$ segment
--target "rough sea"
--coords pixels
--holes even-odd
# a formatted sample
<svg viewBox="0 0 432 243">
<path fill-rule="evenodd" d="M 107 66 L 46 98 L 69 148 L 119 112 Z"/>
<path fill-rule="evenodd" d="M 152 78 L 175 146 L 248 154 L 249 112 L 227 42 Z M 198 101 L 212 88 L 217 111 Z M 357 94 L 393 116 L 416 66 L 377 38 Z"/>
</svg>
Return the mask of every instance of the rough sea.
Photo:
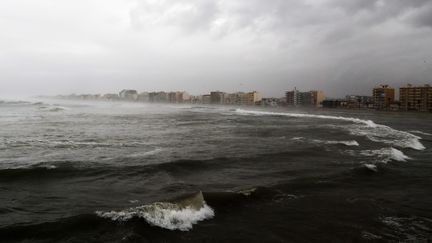
<svg viewBox="0 0 432 243">
<path fill-rule="evenodd" d="M 25 101 L 1 100 L 0 105 L 0 242 L 432 242 L 432 114 L 364 111 L 273 109 L 250 107 L 183 105 L 165 105 L 113 102 L 85 102 L 58 100 L 37 100 Z"/>
</svg>

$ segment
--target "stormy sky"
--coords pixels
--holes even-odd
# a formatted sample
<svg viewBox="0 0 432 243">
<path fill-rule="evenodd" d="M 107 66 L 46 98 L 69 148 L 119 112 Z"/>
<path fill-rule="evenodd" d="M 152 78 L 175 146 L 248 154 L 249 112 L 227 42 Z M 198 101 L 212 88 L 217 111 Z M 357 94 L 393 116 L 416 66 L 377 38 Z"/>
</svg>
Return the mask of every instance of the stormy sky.
<svg viewBox="0 0 432 243">
<path fill-rule="evenodd" d="M 157 0 L 0 0 L 0 95 L 33 94 L 101 93 L 116 92 L 123 88 L 132 88 L 140 90 L 186 90 L 193 94 L 205 93 L 211 90 L 238 91 L 259 90 L 266 96 L 283 96 L 284 91 L 296 88 L 304 90 L 317 89 L 325 91 L 328 97 L 339 97 L 348 94 L 369 94 L 373 86 L 384 83 L 397 87 L 407 83 L 419 84 L 432 83 L 432 0 L 181 0 L 169 1 Z"/>
</svg>

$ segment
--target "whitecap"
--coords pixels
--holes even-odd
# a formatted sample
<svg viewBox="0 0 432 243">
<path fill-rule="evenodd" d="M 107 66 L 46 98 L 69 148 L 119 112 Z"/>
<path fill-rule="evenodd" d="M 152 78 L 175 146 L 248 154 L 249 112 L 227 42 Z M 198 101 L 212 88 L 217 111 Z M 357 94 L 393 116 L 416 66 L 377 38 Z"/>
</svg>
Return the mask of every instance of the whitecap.
<svg viewBox="0 0 432 243">
<path fill-rule="evenodd" d="M 412 130 L 408 132 L 413 133 L 414 133 L 427 136 L 432 136 L 432 134 L 430 133 L 425 132 L 417 130 Z"/>
<path fill-rule="evenodd" d="M 158 148 L 148 151 L 133 153 L 127 156 L 133 158 L 139 157 L 143 157 L 155 155 L 161 152 L 162 150 L 161 148 Z"/>
<path fill-rule="evenodd" d="M 316 140 L 311 140 L 316 143 L 330 144 L 328 145 L 341 144 L 347 146 L 359 146 L 359 144 L 358 142 L 354 140 L 346 141 L 335 141 L 329 140 L 325 141 L 321 140 L 314 139 Z"/>
<path fill-rule="evenodd" d="M 374 164 L 363 164 L 363 166 L 369 170 L 374 171 L 372 172 L 377 172 L 378 170 L 376 165 Z"/>
<path fill-rule="evenodd" d="M 194 224 L 207 219 L 213 218 L 215 214 L 213 209 L 205 203 L 201 192 L 191 197 L 178 202 L 157 202 L 152 204 L 135 207 L 119 211 L 108 211 L 110 212 L 97 211 L 96 214 L 101 217 L 110 219 L 114 221 L 126 221 L 135 217 L 142 218 L 152 225 L 171 230 L 188 231 L 192 229 Z"/>
<path fill-rule="evenodd" d="M 417 150 L 424 150 L 425 148 L 423 144 L 419 140 L 422 138 L 408 132 L 397 130 L 385 125 L 377 124 L 370 120 L 365 120 L 357 118 L 325 115 L 320 115 L 300 113 L 276 112 L 257 111 L 240 109 L 236 109 L 235 112 L 239 114 L 248 115 L 261 115 L 282 116 L 303 118 L 329 119 L 346 121 L 355 123 L 355 126 L 344 126 L 343 128 L 348 130 L 352 135 L 363 136 L 367 137 L 370 141 L 379 142 L 402 148 L 411 148 Z"/>
<path fill-rule="evenodd" d="M 406 155 L 401 151 L 392 147 L 390 148 L 385 148 L 377 150 L 367 150 L 361 151 L 361 155 L 366 156 L 375 156 L 378 158 L 378 162 L 386 163 L 392 160 L 405 162 L 407 160 L 412 159 Z"/>
</svg>

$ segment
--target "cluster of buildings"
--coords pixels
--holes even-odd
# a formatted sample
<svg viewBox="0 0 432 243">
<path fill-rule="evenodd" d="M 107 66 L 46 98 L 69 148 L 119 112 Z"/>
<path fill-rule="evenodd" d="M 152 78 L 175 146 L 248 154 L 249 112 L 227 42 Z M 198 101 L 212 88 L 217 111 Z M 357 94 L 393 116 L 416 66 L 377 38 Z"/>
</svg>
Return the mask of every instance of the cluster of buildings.
<svg viewBox="0 0 432 243">
<path fill-rule="evenodd" d="M 206 104 L 229 105 L 260 105 L 263 99 L 261 94 L 255 91 L 249 92 L 225 93 L 226 92 L 215 91 L 208 94 L 195 96 L 191 95 L 184 91 L 170 92 L 166 92 L 162 91 L 158 92 L 139 92 L 135 90 L 124 89 L 117 94 L 91 95 L 91 94 L 76 95 L 74 94 L 66 96 L 57 96 L 57 98 L 88 100 L 124 101 L 159 103 L 173 103 L 180 104 L 184 103 L 197 104 Z"/>
<path fill-rule="evenodd" d="M 396 95 L 395 88 L 391 87 L 388 85 L 381 85 L 373 89 L 372 96 L 365 96 L 349 95 L 344 99 L 327 99 L 322 102 L 322 107 L 327 108 L 366 108 L 380 110 L 407 111 L 411 111 L 432 112 L 432 88 L 430 85 L 418 86 L 414 86 L 409 84 L 404 87 L 399 87 L 399 99 L 396 99 Z"/>
<path fill-rule="evenodd" d="M 289 106 L 306 106 L 319 107 L 325 99 L 325 96 L 323 91 L 315 91 L 301 92 L 295 88 L 294 89 L 294 90 L 286 92 L 286 104 Z"/>
<path fill-rule="evenodd" d="M 285 93 L 285 97 L 281 98 L 263 98 L 261 94 L 255 91 L 249 92 L 243 92 L 229 93 L 218 91 L 213 91 L 208 94 L 193 96 L 184 91 L 170 92 L 141 92 L 125 89 L 116 94 L 93 95 L 89 94 L 79 95 L 57 96 L 59 98 L 90 100 L 125 101 L 159 103 L 172 103 L 181 104 L 185 103 L 194 104 L 233 105 L 246 105 L 251 106 L 255 105 L 277 107 L 283 106 L 294 107 L 308 107 L 315 108 L 319 107 L 330 108 L 363 109 L 389 110 L 398 111 L 411 111 L 432 112 L 432 88 L 430 85 L 418 86 L 407 85 L 399 88 L 399 100 L 396 99 L 396 90 L 388 85 L 381 85 L 373 89 L 372 96 L 352 95 L 348 95 L 342 99 L 326 99 L 324 92 L 315 90 L 304 92 L 294 89 Z"/>
</svg>

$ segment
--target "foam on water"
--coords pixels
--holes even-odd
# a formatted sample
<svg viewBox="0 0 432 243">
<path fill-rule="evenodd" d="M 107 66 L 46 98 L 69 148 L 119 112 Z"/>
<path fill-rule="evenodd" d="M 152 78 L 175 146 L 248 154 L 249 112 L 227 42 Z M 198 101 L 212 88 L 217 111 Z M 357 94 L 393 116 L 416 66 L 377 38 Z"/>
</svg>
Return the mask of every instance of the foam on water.
<svg viewBox="0 0 432 243">
<path fill-rule="evenodd" d="M 371 156 L 376 157 L 380 160 L 376 161 L 378 162 L 386 163 L 392 160 L 395 161 L 401 161 L 403 162 L 410 159 L 410 157 L 406 156 L 403 152 L 397 149 L 390 147 L 392 148 L 385 148 L 377 150 L 365 150 L 361 152 L 361 155 L 366 156 Z"/>
<path fill-rule="evenodd" d="M 324 115 L 307 114 L 299 113 L 277 112 L 255 111 L 251 110 L 237 109 L 234 111 L 239 114 L 252 115 L 261 115 L 281 116 L 301 118 L 307 118 L 326 119 L 347 121 L 357 124 L 354 126 L 344 126 L 343 128 L 347 129 L 352 135 L 361 136 L 365 136 L 372 141 L 379 142 L 402 148 L 411 148 L 417 150 L 424 150 L 425 148 L 420 141 L 421 137 L 412 134 L 404 131 L 397 130 L 385 125 L 377 124 L 370 120 L 364 120 L 356 118 L 348 117 Z"/>
<path fill-rule="evenodd" d="M 312 141 L 318 143 L 331 144 L 329 145 L 337 144 L 341 144 L 347 146 L 359 146 L 359 143 L 358 142 L 354 140 L 346 141 L 334 141 L 330 140 L 326 141 L 318 140 L 314 140 Z"/>
<path fill-rule="evenodd" d="M 417 130 L 412 130 L 408 132 L 413 133 L 424 135 L 427 136 L 432 136 L 432 134 L 425 132 Z"/>
<path fill-rule="evenodd" d="M 369 170 L 376 172 L 378 171 L 377 166 L 374 164 L 364 164 L 364 167 L 368 169 Z"/>
<path fill-rule="evenodd" d="M 194 224 L 207 219 L 213 218 L 215 214 L 213 209 L 203 201 L 202 192 L 192 198 L 186 199 L 182 202 L 174 203 L 176 202 L 157 202 L 152 204 L 135 207 L 119 211 L 108 211 L 110 212 L 97 211 L 96 214 L 101 217 L 110 219 L 116 221 L 126 221 L 135 217 L 145 219 L 149 224 L 171 230 L 188 231 L 192 229 Z"/>
<path fill-rule="evenodd" d="M 131 158 L 139 157 L 143 157 L 155 155 L 161 152 L 163 150 L 160 148 L 155 148 L 155 149 L 148 151 L 134 153 L 129 155 L 128 157 L 133 157 Z"/>
</svg>

